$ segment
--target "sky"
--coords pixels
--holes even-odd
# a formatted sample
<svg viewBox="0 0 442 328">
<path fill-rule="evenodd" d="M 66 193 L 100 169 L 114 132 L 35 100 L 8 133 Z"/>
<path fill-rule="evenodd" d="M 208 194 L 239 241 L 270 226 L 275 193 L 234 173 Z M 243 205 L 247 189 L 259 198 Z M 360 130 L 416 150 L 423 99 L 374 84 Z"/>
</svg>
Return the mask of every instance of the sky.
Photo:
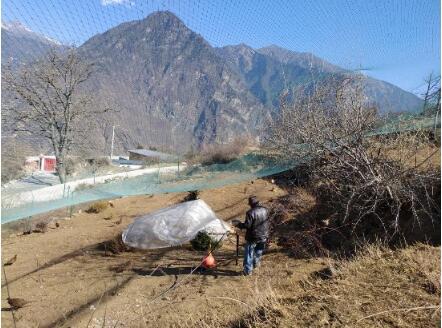
<svg viewBox="0 0 442 328">
<path fill-rule="evenodd" d="M 17 20 L 33 30 L 66 44 L 80 45 L 95 34 L 101 33 L 126 21 L 141 19 L 157 10 L 170 10 L 183 20 L 188 27 L 200 34 L 214 46 L 220 46 L 244 43 L 256 48 L 274 44 L 294 51 L 311 53 L 343 68 L 363 71 L 366 75 L 390 82 L 408 91 L 420 93 L 424 78 L 432 71 L 440 74 L 440 0 L 252 0 L 67 0 L 2 0 L 2 20 L 7 22 Z"/>
</svg>

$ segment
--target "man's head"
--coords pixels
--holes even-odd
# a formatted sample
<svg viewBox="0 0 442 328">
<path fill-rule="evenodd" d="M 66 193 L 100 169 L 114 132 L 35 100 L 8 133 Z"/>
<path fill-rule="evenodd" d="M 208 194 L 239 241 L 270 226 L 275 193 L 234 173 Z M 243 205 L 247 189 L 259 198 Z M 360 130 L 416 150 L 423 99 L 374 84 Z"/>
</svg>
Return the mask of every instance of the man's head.
<svg viewBox="0 0 442 328">
<path fill-rule="evenodd" d="M 250 198 L 249 196 L 248 202 L 250 206 L 251 207 L 253 207 L 251 208 L 258 206 L 259 204 L 259 200 L 255 197 L 257 196 L 251 196 Z"/>
</svg>

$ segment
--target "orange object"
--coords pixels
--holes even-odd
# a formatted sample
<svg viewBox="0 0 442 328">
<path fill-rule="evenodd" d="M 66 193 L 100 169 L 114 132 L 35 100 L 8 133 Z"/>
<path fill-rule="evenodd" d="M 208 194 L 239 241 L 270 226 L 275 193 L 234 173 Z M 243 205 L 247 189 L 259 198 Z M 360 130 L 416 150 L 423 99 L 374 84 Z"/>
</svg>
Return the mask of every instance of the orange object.
<svg viewBox="0 0 442 328">
<path fill-rule="evenodd" d="M 216 267 L 216 263 L 215 259 L 211 253 L 210 253 L 203 259 L 202 266 L 203 268 L 207 269 L 211 269 Z"/>
</svg>

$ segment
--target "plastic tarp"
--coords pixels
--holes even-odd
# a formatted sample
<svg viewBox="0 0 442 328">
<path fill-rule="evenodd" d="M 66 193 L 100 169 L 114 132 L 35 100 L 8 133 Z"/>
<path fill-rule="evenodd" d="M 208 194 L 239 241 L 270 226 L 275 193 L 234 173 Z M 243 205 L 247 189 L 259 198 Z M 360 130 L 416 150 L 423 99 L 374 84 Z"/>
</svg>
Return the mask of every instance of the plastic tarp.
<svg viewBox="0 0 442 328">
<path fill-rule="evenodd" d="M 186 202 L 171 206 L 138 218 L 123 232 L 122 239 L 125 244 L 131 247 L 142 249 L 148 249 L 161 248 L 181 245 L 192 240 L 196 236 L 199 231 L 205 231 L 218 240 L 231 229 L 228 224 L 218 218 L 209 206 L 202 200 L 195 200 Z"/>
</svg>

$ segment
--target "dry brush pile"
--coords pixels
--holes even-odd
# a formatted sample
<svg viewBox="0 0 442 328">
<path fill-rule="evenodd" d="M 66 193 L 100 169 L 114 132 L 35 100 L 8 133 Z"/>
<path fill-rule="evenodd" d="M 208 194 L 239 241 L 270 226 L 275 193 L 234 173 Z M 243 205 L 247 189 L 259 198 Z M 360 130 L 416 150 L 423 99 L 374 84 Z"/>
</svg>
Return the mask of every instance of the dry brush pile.
<svg viewBox="0 0 442 328">
<path fill-rule="evenodd" d="M 341 247 L 344 242 L 361 238 L 374 240 L 380 237 L 394 243 L 405 238 L 409 241 L 424 240 L 440 243 L 440 149 L 433 144 L 427 131 L 415 131 L 377 135 L 373 132 L 383 124 L 382 118 L 377 112 L 375 107 L 367 103 L 362 86 L 362 78 L 352 76 L 344 78 L 336 78 L 315 84 L 308 92 L 308 97 L 297 97 L 293 105 L 289 105 L 282 99 L 282 106 L 280 115 L 271 128 L 265 142 L 266 148 L 271 155 L 301 163 L 309 169 L 309 188 L 315 196 L 324 216 L 315 218 L 319 221 L 326 221 L 326 230 L 320 225 L 320 239 L 329 246 Z M 355 243 L 351 242 L 347 246 L 351 246 Z M 323 238 L 322 232 L 327 232 Z"/>
</svg>

